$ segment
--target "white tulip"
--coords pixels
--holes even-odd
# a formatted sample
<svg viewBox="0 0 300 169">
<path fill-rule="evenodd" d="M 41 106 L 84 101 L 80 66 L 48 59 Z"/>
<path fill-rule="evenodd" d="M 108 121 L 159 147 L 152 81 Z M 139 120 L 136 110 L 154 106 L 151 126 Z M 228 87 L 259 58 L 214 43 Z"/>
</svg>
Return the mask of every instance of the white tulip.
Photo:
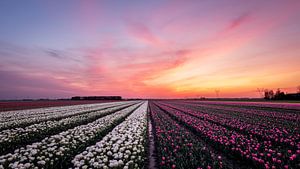
<svg viewBox="0 0 300 169">
<path fill-rule="evenodd" d="M 19 162 L 19 166 L 24 167 L 30 162 L 32 168 L 36 167 L 45 166 L 46 164 L 51 166 L 55 164 L 54 162 L 58 161 L 60 157 L 67 155 L 71 150 L 71 152 L 79 146 L 86 143 L 91 139 L 94 139 L 98 134 L 107 129 L 112 125 L 114 121 L 121 119 L 128 115 L 131 111 L 137 108 L 141 104 L 135 104 L 109 115 L 105 116 L 85 125 L 81 125 L 71 129 L 62 132 L 58 134 L 47 137 L 40 142 L 34 143 L 25 147 L 20 148 L 15 150 L 13 154 L 9 153 L 5 155 L 0 156 L 1 161 L 3 161 L 2 165 L 8 165 L 8 167 L 12 167 L 13 163 Z M 92 147 L 93 152 L 88 151 L 84 152 L 83 157 L 90 157 L 86 159 L 91 159 L 98 153 L 93 151 L 96 149 Z M 78 162 L 77 161 L 81 159 L 79 154 L 73 161 L 77 166 Z M 62 141 L 65 144 L 61 144 Z"/>
<path fill-rule="evenodd" d="M 119 125 L 115 128 L 99 142 L 92 146 L 86 148 L 86 151 L 92 152 L 99 161 L 102 160 L 103 164 L 108 163 L 108 167 L 123 167 L 125 162 L 128 169 L 129 164 L 133 164 L 134 166 L 138 167 L 138 163 L 145 159 L 139 158 L 144 150 L 144 133 L 146 132 L 147 122 L 147 102 L 141 106 L 137 109 Z M 93 167 L 94 163 L 90 161 L 85 161 L 85 165 L 88 165 L 89 167 Z M 76 167 L 76 160 L 79 159 L 75 157 L 72 162 Z M 87 153 L 85 151 L 81 154 L 84 156 L 87 156 Z M 104 153 L 107 157 L 103 156 Z"/>
</svg>

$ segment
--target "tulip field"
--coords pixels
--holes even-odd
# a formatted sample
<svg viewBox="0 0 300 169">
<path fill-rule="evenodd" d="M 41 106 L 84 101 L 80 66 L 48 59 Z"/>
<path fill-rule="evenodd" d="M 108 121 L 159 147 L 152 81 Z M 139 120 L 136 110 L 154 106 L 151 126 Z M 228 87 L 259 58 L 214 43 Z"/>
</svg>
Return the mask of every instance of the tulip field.
<svg viewBox="0 0 300 169">
<path fill-rule="evenodd" d="M 253 169 L 257 168 L 274 169 L 300 169 L 300 105 L 296 103 L 237 102 L 219 101 L 173 100 L 135 100 L 133 101 L 121 101 L 39 108 L 22 110 L 0 111 L 0 169 L 12 168 L 27 169 L 55 169 L 72 168 L 81 169 L 104 168 L 127 169 L 144 168 L 173 169 L 177 168 L 186 169 L 210 169 L 214 168 L 235 169 Z"/>
<path fill-rule="evenodd" d="M 150 102 L 151 116 L 156 137 L 157 161 L 159 168 L 267 168 L 294 168 L 292 169 L 300 168 L 300 108 L 299 104 L 274 104 L 252 103 L 243 102 L 239 103 L 179 100 L 181 101 L 156 101 Z"/>
</svg>

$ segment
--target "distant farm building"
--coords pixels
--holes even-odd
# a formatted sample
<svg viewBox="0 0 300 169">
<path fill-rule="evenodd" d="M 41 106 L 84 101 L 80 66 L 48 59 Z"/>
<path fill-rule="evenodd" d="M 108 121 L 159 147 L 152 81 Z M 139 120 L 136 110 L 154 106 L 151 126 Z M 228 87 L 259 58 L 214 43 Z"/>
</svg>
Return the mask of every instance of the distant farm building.
<svg viewBox="0 0 300 169">
<path fill-rule="evenodd" d="M 300 100 L 300 93 L 287 93 L 289 94 L 285 94 L 285 99 L 288 100 Z"/>
<path fill-rule="evenodd" d="M 71 100 L 122 100 L 122 97 L 120 96 L 74 96 L 76 97 L 72 97 Z"/>
</svg>

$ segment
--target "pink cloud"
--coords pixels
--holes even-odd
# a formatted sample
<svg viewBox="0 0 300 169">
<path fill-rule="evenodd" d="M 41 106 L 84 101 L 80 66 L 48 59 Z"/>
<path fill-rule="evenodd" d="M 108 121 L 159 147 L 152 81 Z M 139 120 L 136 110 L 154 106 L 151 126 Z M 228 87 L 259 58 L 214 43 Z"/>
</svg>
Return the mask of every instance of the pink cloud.
<svg viewBox="0 0 300 169">
<path fill-rule="evenodd" d="M 227 30 L 232 30 L 237 28 L 243 24 L 247 23 L 247 22 L 251 21 L 252 18 L 251 17 L 250 13 L 248 12 L 249 13 L 245 13 L 239 16 L 231 21 L 227 28 L 224 29 Z"/>
<path fill-rule="evenodd" d="M 127 24 L 129 33 L 135 37 L 133 38 L 135 38 L 140 41 L 145 43 L 150 44 L 156 45 L 162 43 L 162 40 L 150 30 L 150 28 L 146 26 L 146 25 L 141 22 L 128 22 Z"/>
</svg>

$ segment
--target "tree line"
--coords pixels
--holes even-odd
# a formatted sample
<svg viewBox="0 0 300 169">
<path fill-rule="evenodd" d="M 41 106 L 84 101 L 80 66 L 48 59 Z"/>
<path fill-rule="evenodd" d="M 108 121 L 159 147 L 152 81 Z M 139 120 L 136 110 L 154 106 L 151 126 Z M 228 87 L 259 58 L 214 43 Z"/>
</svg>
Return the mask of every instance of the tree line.
<svg viewBox="0 0 300 169">
<path fill-rule="evenodd" d="M 296 88 L 298 89 L 297 93 L 285 93 L 279 89 L 278 88 L 276 92 L 272 91 L 274 90 L 265 89 L 264 92 L 264 99 L 269 100 L 300 100 L 300 86 Z"/>
</svg>

